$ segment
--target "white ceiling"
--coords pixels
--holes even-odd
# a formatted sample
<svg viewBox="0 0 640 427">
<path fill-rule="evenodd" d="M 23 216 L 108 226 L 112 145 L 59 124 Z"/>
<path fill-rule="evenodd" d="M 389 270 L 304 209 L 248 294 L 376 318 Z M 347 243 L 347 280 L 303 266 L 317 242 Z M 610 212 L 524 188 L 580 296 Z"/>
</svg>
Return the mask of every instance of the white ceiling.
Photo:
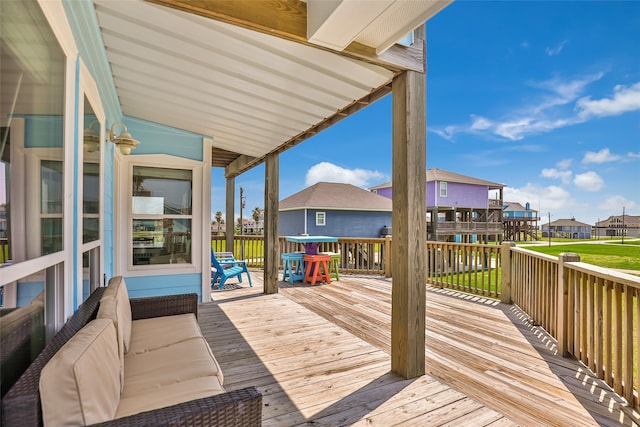
<svg viewBox="0 0 640 427">
<path fill-rule="evenodd" d="M 213 137 L 214 147 L 254 157 L 262 157 L 299 134 L 392 80 L 394 74 L 387 69 L 315 48 L 138 0 L 95 0 L 95 8 L 123 114 Z"/>
</svg>

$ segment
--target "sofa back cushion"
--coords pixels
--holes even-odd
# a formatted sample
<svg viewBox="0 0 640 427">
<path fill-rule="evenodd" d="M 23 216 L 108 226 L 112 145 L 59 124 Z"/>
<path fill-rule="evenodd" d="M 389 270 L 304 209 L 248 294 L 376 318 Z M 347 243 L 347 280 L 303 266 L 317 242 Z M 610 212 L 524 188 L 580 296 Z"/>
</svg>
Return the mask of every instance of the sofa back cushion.
<svg viewBox="0 0 640 427">
<path fill-rule="evenodd" d="M 124 353 L 127 353 L 129 349 L 131 338 L 132 318 L 131 305 L 130 305 L 128 293 L 124 279 L 122 276 L 116 276 L 111 278 L 102 298 L 101 302 L 106 299 L 113 298 L 117 300 L 118 313 L 117 311 L 118 322 L 122 322 L 122 328 L 124 349 Z"/>
<path fill-rule="evenodd" d="M 39 389 L 41 397 L 44 426 L 70 426 L 87 425 L 107 421 L 114 418 L 119 402 L 121 385 L 119 372 L 120 366 L 116 341 L 116 333 L 113 321 L 106 319 L 96 319 L 85 326 L 65 344 L 45 366 L 41 373 Z"/>
<path fill-rule="evenodd" d="M 116 336 L 118 355 L 120 363 L 120 374 L 121 392 L 124 386 L 124 322 L 118 321 L 118 309 L 119 301 L 115 298 L 108 298 L 101 301 L 97 315 L 97 319 L 108 319 L 113 322 L 116 330 Z"/>
</svg>

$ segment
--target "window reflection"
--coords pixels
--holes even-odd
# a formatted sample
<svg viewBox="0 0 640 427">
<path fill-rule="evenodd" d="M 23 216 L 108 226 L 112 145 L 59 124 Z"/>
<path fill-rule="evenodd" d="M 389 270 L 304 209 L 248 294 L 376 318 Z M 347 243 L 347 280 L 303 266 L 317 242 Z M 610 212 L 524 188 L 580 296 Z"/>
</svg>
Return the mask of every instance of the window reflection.
<svg viewBox="0 0 640 427">
<path fill-rule="evenodd" d="M 192 171 L 175 169 L 135 166 L 133 174 L 132 225 L 132 240 L 133 265 L 158 264 L 191 263 L 192 193 Z"/>
<path fill-rule="evenodd" d="M 83 152 L 84 156 L 83 169 L 83 243 L 99 240 L 100 236 L 99 230 L 100 224 L 99 214 L 100 204 L 100 146 L 98 137 L 98 144 L 83 144 L 84 148 Z M 85 96 L 84 109 L 84 128 L 99 131 L 95 125 L 98 124 L 92 107 L 87 98 Z"/>
<path fill-rule="evenodd" d="M 63 232 L 62 225 L 64 168 L 63 161 L 63 129 L 65 57 L 38 3 L 32 0 L 0 2 L 0 72 L 2 85 L 0 103 L 0 265 L 28 260 L 63 249 Z"/>
</svg>

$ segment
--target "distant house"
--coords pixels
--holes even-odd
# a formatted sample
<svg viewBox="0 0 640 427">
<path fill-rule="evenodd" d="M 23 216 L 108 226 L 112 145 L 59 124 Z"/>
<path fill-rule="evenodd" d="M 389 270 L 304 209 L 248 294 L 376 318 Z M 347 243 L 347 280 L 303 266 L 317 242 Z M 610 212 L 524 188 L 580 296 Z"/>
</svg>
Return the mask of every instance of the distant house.
<svg viewBox="0 0 640 427">
<path fill-rule="evenodd" d="M 538 240 L 537 232 L 538 228 L 537 222 L 539 221 L 538 211 L 531 209 L 530 204 L 526 203 L 524 207 L 520 203 L 514 202 L 504 202 L 503 211 L 504 240 L 517 241 Z"/>
<path fill-rule="evenodd" d="M 302 234 L 335 236 L 340 237 L 379 237 L 384 226 L 391 226 L 392 212 L 392 203 L 390 199 L 374 194 L 368 191 L 349 184 L 321 182 L 309 187 L 284 199 L 279 202 L 279 235 L 298 235 Z"/>
<path fill-rule="evenodd" d="M 597 222 L 595 226 L 597 236 L 622 236 L 624 231 L 624 236 L 636 237 L 640 236 L 640 215 L 617 215 L 615 216 L 611 216 L 605 220 Z"/>
<path fill-rule="evenodd" d="M 504 185 L 439 169 L 428 169 L 426 178 L 427 220 L 427 240 L 469 242 L 478 241 L 501 241 L 503 234 L 502 212 L 503 204 L 503 191 Z M 389 182 L 370 188 L 372 192 L 392 199 L 392 183 Z"/>
<path fill-rule="evenodd" d="M 559 219 L 548 224 L 542 225 L 542 233 L 543 237 L 552 237 L 578 239 L 591 239 L 592 226 L 575 220 L 575 218 L 570 219 Z"/>
</svg>

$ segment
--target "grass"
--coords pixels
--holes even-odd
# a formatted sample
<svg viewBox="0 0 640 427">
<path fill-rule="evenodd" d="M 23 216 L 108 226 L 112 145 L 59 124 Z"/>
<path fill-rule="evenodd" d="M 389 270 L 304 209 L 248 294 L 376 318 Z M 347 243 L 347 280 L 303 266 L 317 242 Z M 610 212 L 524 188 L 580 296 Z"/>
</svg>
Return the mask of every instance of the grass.
<svg viewBox="0 0 640 427">
<path fill-rule="evenodd" d="M 557 256 L 561 253 L 566 252 L 577 253 L 583 262 L 602 267 L 629 270 L 640 270 L 640 244 L 628 245 L 625 241 L 625 245 L 595 244 L 579 244 L 563 245 L 541 246 L 527 246 L 527 249 L 550 255 Z"/>
</svg>

